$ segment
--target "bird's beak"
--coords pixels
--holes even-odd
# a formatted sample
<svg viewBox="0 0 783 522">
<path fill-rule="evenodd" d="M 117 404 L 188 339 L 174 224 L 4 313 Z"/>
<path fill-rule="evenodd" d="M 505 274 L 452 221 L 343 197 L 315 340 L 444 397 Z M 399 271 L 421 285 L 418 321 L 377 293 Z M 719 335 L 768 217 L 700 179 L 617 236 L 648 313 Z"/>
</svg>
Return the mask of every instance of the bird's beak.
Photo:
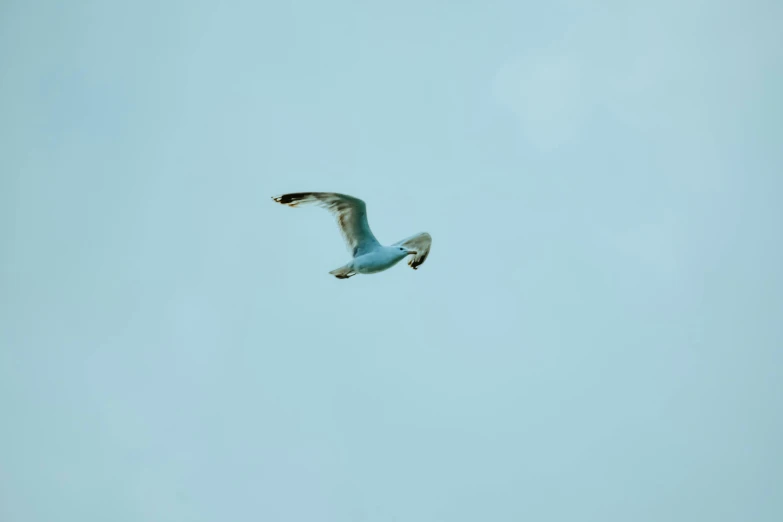
<svg viewBox="0 0 783 522">
<path fill-rule="evenodd" d="M 408 250 L 408 252 L 406 253 L 416 255 L 419 253 L 416 251 L 412 250 Z"/>
</svg>

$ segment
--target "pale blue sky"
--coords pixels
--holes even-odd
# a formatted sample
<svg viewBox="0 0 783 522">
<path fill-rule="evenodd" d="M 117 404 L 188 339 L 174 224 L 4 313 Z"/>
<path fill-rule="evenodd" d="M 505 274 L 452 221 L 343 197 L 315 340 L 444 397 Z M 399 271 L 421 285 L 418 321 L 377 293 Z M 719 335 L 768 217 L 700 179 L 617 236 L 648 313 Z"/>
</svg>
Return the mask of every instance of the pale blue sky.
<svg viewBox="0 0 783 522">
<path fill-rule="evenodd" d="M 266 521 L 270 522 L 783 521 L 783 249 L 780 238 L 783 221 L 783 5 L 779 2 L 412 2 L 47 2 L 4 0 L 0 6 L 0 516 L 2 522 L 126 522 Z M 426 229 L 434 238 L 432 255 L 416 273 L 403 264 L 381 274 L 338 281 L 327 273 L 349 259 L 333 221 L 321 210 L 275 206 L 270 195 L 303 190 L 341 191 L 365 199 L 375 234 L 386 244 Z"/>
</svg>

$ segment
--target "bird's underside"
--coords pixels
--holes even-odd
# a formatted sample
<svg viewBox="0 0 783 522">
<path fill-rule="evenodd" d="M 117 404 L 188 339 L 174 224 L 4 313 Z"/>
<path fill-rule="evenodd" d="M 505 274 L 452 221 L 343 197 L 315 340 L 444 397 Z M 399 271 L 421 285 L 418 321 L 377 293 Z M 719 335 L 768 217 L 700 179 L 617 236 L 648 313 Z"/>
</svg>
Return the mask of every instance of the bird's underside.
<svg viewBox="0 0 783 522">
<path fill-rule="evenodd" d="M 286 193 L 272 198 L 278 203 L 294 207 L 310 204 L 314 204 L 325 208 L 335 216 L 340 230 L 353 256 L 353 261 L 329 273 L 340 279 L 347 279 L 359 273 L 369 274 L 386 270 L 408 255 L 412 256 L 407 263 L 415 270 L 428 258 L 432 239 L 430 235 L 425 232 L 409 237 L 389 246 L 382 246 L 375 237 L 368 224 L 366 206 L 362 200 L 345 194 L 321 192 Z"/>
</svg>

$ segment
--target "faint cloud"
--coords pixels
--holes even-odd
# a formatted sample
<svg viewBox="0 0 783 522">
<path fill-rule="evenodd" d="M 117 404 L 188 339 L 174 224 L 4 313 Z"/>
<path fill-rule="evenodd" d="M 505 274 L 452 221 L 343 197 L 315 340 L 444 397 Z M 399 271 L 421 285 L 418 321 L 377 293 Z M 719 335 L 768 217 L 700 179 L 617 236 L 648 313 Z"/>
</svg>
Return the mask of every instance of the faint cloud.
<svg viewBox="0 0 783 522">
<path fill-rule="evenodd" d="M 631 231 L 626 237 L 625 248 L 645 265 L 656 270 L 660 273 L 672 275 L 679 271 L 680 265 L 678 252 L 674 240 L 674 231 L 669 223 L 656 223 L 654 224 L 644 224 Z"/>
<path fill-rule="evenodd" d="M 703 6 L 673 3 L 594 9 L 550 42 L 541 42 L 538 48 L 501 66 L 493 80 L 493 91 L 497 100 L 518 116 L 525 138 L 538 148 L 547 150 L 555 148 L 571 139 L 585 127 L 589 117 L 599 108 L 625 127 L 652 135 L 666 143 L 694 142 L 694 155 L 721 150 L 713 143 L 744 124 L 750 109 L 771 82 L 783 59 L 778 30 L 770 20 L 779 18 L 781 8 L 772 8 L 765 14 L 734 5 L 713 6 L 705 19 Z"/>
<path fill-rule="evenodd" d="M 684 254 L 680 247 L 681 225 L 677 217 L 674 213 L 669 212 L 652 219 L 625 227 L 620 230 L 607 231 L 604 236 L 611 250 L 646 272 L 669 278 L 675 277 L 682 271 Z"/>
<path fill-rule="evenodd" d="M 519 117 L 525 137 L 539 149 L 548 150 L 556 148 L 571 138 L 581 127 L 595 105 L 595 96 L 591 93 L 586 76 L 580 63 L 566 56 L 550 56 L 530 57 L 507 64 L 496 74 L 493 89 L 497 99 Z"/>
</svg>

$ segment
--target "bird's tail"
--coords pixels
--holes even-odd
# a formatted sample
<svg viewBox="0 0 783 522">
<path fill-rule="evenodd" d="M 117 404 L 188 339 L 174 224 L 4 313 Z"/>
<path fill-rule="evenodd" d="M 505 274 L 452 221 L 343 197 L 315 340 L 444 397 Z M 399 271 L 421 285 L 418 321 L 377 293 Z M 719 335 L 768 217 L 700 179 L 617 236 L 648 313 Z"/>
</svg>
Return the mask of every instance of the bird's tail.
<svg viewBox="0 0 783 522">
<path fill-rule="evenodd" d="M 331 271 L 329 273 L 339 279 L 346 279 L 351 277 L 357 274 L 353 268 L 351 263 Z"/>
</svg>

